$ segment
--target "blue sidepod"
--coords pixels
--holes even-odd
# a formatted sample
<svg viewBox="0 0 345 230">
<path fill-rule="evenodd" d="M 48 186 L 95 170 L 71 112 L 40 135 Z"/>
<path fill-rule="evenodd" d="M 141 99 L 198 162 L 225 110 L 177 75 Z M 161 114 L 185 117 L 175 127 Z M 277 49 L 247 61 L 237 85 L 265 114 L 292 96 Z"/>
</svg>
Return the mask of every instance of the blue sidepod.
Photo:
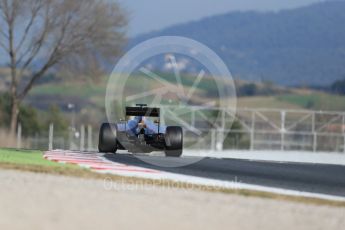
<svg viewBox="0 0 345 230">
<path fill-rule="evenodd" d="M 139 128 L 139 124 L 142 120 L 145 123 L 146 127 L 144 130 L 146 135 L 155 134 L 157 134 L 158 132 L 158 124 L 155 123 L 151 120 L 146 118 L 146 117 L 137 116 L 129 120 L 125 123 L 118 123 L 117 126 L 118 131 L 123 132 L 127 132 L 127 134 L 131 136 L 135 136 L 139 134 L 140 130 Z M 165 133 L 166 129 L 166 126 L 159 125 L 159 133 L 164 133 Z"/>
</svg>

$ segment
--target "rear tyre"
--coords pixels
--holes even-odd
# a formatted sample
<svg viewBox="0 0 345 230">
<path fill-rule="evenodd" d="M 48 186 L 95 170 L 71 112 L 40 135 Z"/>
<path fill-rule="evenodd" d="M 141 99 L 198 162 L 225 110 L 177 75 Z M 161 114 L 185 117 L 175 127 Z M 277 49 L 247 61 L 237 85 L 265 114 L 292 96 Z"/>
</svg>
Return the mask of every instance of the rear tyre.
<svg viewBox="0 0 345 230">
<path fill-rule="evenodd" d="M 166 146 L 165 149 L 165 155 L 169 157 L 179 157 L 182 155 L 183 149 L 183 132 L 181 127 L 177 126 L 169 126 L 171 127 L 167 127 L 165 137 Z"/>
<path fill-rule="evenodd" d="M 105 123 L 103 123 L 100 128 L 99 137 L 99 142 L 98 146 L 99 152 L 104 153 L 109 153 L 107 152 L 116 153 L 117 149 L 117 129 L 115 124 Z"/>
</svg>

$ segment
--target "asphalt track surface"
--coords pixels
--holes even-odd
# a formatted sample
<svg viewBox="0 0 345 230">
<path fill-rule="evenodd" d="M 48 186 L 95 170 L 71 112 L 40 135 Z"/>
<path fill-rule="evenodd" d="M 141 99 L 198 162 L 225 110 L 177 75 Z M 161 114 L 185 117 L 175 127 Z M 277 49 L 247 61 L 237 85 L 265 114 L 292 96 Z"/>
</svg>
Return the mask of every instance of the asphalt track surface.
<svg viewBox="0 0 345 230">
<path fill-rule="evenodd" d="M 142 156 L 146 162 L 141 160 L 131 154 L 106 154 L 105 156 L 108 160 L 125 164 L 130 165 L 154 169 L 173 173 L 227 181 L 234 181 L 252 184 L 300 191 L 318 193 L 345 197 L 345 166 L 316 164 L 294 163 L 288 163 L 266 162 L 232 159 L 225 159 L 205 158 L 193 164 L 181 167 L 161 167 L 146 163 L 149 161 L 161 162 L 163 166 L 168 161 L 186 161 L 192 157 L 178 158 L 167 158 L 163 156 Z"/>
</svg>

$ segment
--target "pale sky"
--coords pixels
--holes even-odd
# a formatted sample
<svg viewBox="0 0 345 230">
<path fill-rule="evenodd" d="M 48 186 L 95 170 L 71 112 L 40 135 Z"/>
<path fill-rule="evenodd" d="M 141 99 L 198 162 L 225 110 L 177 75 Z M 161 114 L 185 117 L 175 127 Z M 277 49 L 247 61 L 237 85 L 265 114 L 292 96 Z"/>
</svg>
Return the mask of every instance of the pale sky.
<svg viewBox="0 0 345 230">
<path fill-rule="evenodd" d="M 163 28 L 173 24 L 182 23 L 213 15 L 225 13 L 233 11 L 244 11 L 249 10 L 268 11 L 286 9 L 300 7 L 325 0 L 116 0 L 129 11 L 130 15 L 129 34 L 131 36 Z"/>
</svg>

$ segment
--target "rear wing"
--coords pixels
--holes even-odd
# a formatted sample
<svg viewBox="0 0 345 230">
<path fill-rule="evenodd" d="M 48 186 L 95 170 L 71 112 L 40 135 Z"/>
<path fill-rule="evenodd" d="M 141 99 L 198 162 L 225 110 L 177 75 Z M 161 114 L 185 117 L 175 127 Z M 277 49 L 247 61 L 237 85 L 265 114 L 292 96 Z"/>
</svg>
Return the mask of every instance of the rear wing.
<svg viewBox="0 0 345 230">
<path fill-rule="evenodd" d="M 159 108 L 141 107 L 126 107 L 126 116 L 136 116 L 153 117 L 160 117 L 160 110 Z"/>
</svg>

